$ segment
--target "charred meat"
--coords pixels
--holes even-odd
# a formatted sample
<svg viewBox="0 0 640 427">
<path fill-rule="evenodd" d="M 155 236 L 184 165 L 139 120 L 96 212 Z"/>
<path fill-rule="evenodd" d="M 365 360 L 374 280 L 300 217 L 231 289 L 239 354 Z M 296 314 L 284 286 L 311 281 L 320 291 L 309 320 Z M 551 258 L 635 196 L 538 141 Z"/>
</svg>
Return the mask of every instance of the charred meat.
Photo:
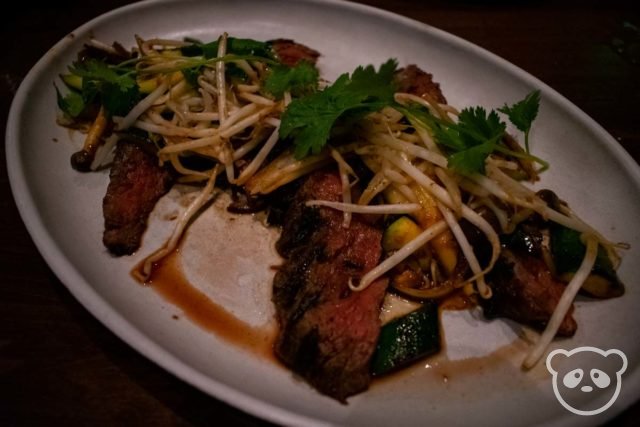
<svg viewBox="0 0 640 427">
<path fill-rule="evenodd" d="M 320 53 L 302 44 L 294 42 L 293 40 L 285 39 L 277 39 L 270 42 L 280 62 L 288 66 L 294 66 L 299 62 L 304 60 L 309 62 L 314 65 L 320 55 Z"/>
<path fill-rule="evenodd" d="M 443 94 L 438 83 L 434 82 L 432 75 L 424 71 L 415 65 L 410 65 L 397 71 L 395 77 L 398 87 L 398 91 L 409 93 L 419 96 L 427 95 L 428 96 L 439 103 L 443 104 L 447 103 L 446 99 Z"/>
<path fill-rule="evenodd" d="M 122 139 L 117 145 L 114 161 L 110 173 L 110 181 L 103 202 L 103 212 L 105 224 L 105 230 L 103 236 L 103 244 L 115 255 L 126 255 L 131 254 L 139 248 L 142 236 L 146 228 L 148 217 L 158 200 L 170 189 L 173 182 L 172 174 L 163 167 L 159 166 L 157 155 L 144 147 L 144 144 Z"/>
<path fill-rule="evenodd" d="M 492 270 L 487 276 L 487 280 L 492 290 L 492 296 L 488 299 L 478 298 L 486 318 L 508 318 L 522 324 L 541 330 L 545 328 L 551 317 L 565 288 L 565 284 L 553 274 L 543 256 L 543 238 L 545 222 L 537 216 L 532 216 L 530 219 L 520 224 L 513 233 L 502 235 L 503 247 L 500 256 Z M 466 221 L 461 221 L 461 225 L 480 262 L 485 266 L 489 261 L 490 245 L 483 234 L 476 228 Z M 559 336 L 573 336 L 578 325 L 572 316 L 573 306 L 565 317 L 558 332 Z M 497 231 L 500 226 L 492 211 L 481 207 L 478 211 Z"/>
<path fill-rule="evenodd" d="M 533 256 L 503 249 L 501 256 L 488 278 L 492 288 L 493 294 L 491 298 L 481 301 L 485 316 L 489 318 L 505 317 L 538 329 L 544 329 L 549 321 L 565 289 L 565 285 L 553 277 L 544 261 Z M 566 315 L 558 331 L 559 336 L 573 336 L 577 328 L 577 324 L 572 315 L 573 306 Z"/>
<path fill-rule="evenodd" d="M 379 280 L 362 292 L 352 292 L 347 285 L 350 279 L 356 281 L 377 264 L 381 255 L 381 230 L 362 216 L 354 214 L 349 228 L 342 227 L 342 213 L 326 208 L 309 208 L 304 203 L 312 199 L 338 201 L 341 196 L 341 184 L 339 176 L 332 172 L 321 171 L 313 174 L 302 185 L 286 215 L 282 235 L 276 247 L 286 260 L 274 279 L 273 299 L 276 308 L 280 329 L 275 348 L 276 353 L 281 360 L 320 391 L 340 401 L 367 388 L 370 382 L 370 360 L 375 349 L 380 329 L 379 312 L 387 285 L 386 280 Z"/>
</svg>

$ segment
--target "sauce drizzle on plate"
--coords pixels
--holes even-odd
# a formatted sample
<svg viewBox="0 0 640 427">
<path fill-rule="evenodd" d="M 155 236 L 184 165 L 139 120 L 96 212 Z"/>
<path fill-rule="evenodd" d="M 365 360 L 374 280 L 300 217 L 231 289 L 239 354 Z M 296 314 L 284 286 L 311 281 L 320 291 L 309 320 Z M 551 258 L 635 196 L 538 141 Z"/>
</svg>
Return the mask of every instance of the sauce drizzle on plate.
<svg viewBox="0 0 640 427">
<path fill-rule="evenodd" d="M 163 298 L 183 311 L 183 315 L 196 324 L 206 330 L 212 332 L 218 337 L 238 347 L 248 350 L 253 353 L 269 360 L 276 360 L 273 351 L 273 345 L 275 338 L 275 325 L 270 325 L 259 327 L 252 326 L 239 319 L 221 306 L 213 301 L 204 293 L 193 286 L 186 278 L 180 264 L 180 251 L 175 251 L 154 266 L 150 277 L 144 284 L 159 293 Z M 134 268 L 132 276 L 136 277 L 135 271 L 140 270 L 141 264 Z"/>
</svg>

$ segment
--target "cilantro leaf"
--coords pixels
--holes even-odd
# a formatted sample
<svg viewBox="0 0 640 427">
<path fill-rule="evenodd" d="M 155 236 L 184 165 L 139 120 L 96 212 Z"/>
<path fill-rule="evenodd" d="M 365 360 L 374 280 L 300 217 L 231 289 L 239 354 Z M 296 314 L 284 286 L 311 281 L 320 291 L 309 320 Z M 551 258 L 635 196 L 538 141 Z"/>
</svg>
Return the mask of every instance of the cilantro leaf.
<svg viewBox="0 0 640 427">
<path fill-rule="evenodd" d="M 97 98 L 102 104 L 110 115 L 125 115 L 135 104 L 139 98 L 139 91 L 137 83 L 135 79 L 132 75 L 135 71 L 132 67 L 128 68 L 117 68 L 111 67 L 104 62 L 94 59 L 90 59 L 84 62 L 76 64 L 69 68 L 72 73 L 82 78 L 82 98 L 85 104 L 89 104 Z"/>
<path fill-rule="evenodd" d="M 393 76 L 397 67 L 397 62 L 392 59 L 381 65 L 377 73 L 373 66 L 359 67 L 350 76 L 346 73 L 341 75 L 333 84 L 322 91 L 292 101 L 282 116 L 280 134 L 282 138 L 292 138 L 295 146 L 295 156 L 299 159 L 304 157 L 310 153 L 318 154 L 326 144 L 337 121 L 347 119 L 353 120 L 392 104 L 395 87 L 393 80 Z"/>
<path fill-rule="evenodd" d="M 256 56 L 271 59 L 274 57 L 273 52 L 269 43 L 250 39 L 246 39 L 227 37 L 227 54 L 232 54 L 252 56 Z M 219 41 L 216 40 L 208 43 L 204 43 L 196 42 L 181 49 L 182 54 L 186 56 L 202 56 L 208 59 L 217 57 L 218 51 Z"/>
<path fill-rule="evenodd" d="M 278 99 L 282 97 L 287 90 L 295 97 L 315 92 L 318 84 L 319 73 L 316 67 L 307 61 L 302 61 L 293 67 L 289 67 L 285 65 L 278 65 L 274 66 L 264 82 L 264 88 L 266 92 L 270 93 Z"/>
<path fill-rule="evenodd" d="M 435 127 L 434 132 L 435 137 L 437 142 L 447 147 L 452 151 L 456 152 L 458 151 L 462 151 L 468 148 L 468 144 L 464 140 L 459 131 L 454 127 L 448 126 L 439 126 Z"/>
<path fill-rule="evenodd" d="M 192 58 L 192 61 L 188 61 L 177 69 L 171 71 L 181 71 L 188 83 L 193 87 L 197 87 L 197 79 L 201 74 L 205 66 L 210 65 L 220 60 L 226 62 L 225 73 L 228 78 L 237 81 L 247 81 L 247 74 L 239 67 L 232 62 L 236 60 L 260 61 L 272 64 L 278 64 L 271 43 L 256 40 L 231 37 L 227 37 L 226 54 L 223 58 L 218 58 L 219 40 L 204 43 L 196 39 L 190 38 L 184 38 L 185 42 L 191 43 L 180 48 L 182 55 Z"/>
<path fill-rule="evenodd" d="M 104 62 L 95 59 L 91 59 L 70 68 L 71 72 L 83 78 L 83 80 L 92 80 L 105 82 L 116 86 L 122 90 L 125 91 L 136 85 L 136 81 L 128 73 L 124 74 L 120 74 L 110 67 Z"/>
<path fill-rule="evenodd" d="M 457 123 L 446 121 L 431 115 L 427 109 L 417 104 L 406 106 L 393 106 L 408 118 L 414 127 L 420 127 L 429 131 L 433 136 L 435 141 L 444 148 L 448 158 L 448 166 L 464 175 L 469 175 L 475 173 L 484 173 L 486 157 L 496 151 L 517 157 L 528 158 L 538 162 L 544 163 L 539 159 L 524 153 L 519 155 L 503 146 L 501 142 L 506 130 L 506 125 L 494 110 L 488 112 L 482 107 L 466 108 L 460 112 Z"/>
<path fill-rule="evenodd" d="M 390 59 L 381 65 L 377 73 L 372 65 L 364 67 L 360 66 L 354 71 L 348 84 L 349 91 L 363 98 L 371 97 L 386 101 L 387 106 L 392 103 L 396 87 L 393 78 L 397 68 L 398 64 L 395 59 Z"/>
<path fill-rule="evenodd" d="M 451 168 L 463 174 L 484 173 L 484 163 L 488 155 L 492 153 L 504 135 L 506 127 L 505 123 L 501 121 L 497 113 L 492 110 L 488 115 L 484 107 L 477 107 L 463 109 L 459 114 L 457 123 L 447 123 L 440 121 L 433 131 L 437 143 L 449 148 L 450 152 L 448 163 Z"/>
<path fill-rule="evenodd" d="M 515 158 L 526 159 L 541 164 L 543 170 L 548 169 L 548 163 L 543 160 L 528 153 L 514 151 L 509 149 L 501 143 L 506 131 L 506 125 L 494 110 L 488 113 L 481 107 L 466 108 L 460 112 L 457 124 L 445 121 L 430 114 L 428 110 L 417 104 L 407 106 L 393 105 L 408 118 L 414 127 L 420 127 L 429 131 L 433 136 L 435 141 L 444 148 L 447 155 L 449 167 L 465 175 L 476 173 L 484 173 L 484 164 L 487 156 L 494 152 L 498 152 Z"/>
<path fill-rule="evenodd" d="M 537 90 L 530 93 L 522 100 L 510 106 L 506 104 L 497 110 L 507 115 L 509 119 L 520 131 L 525 132 L 530 128 L 533 121 L 536 117 L 538 113 L 540 100 L 540 91 Z"/>
<path fill-rule="evenodd" d="M 483 173 L 484 171 L 486 158 L 495 150 L 495 143 L 491 141 L 488 141 L 472 147 L 452 154 L 448 159 L 448 165 L 451 169 L 455 170 L 464 175 L 470 175 L 477 172 Z"/>
<path fill-rule="evenodd" d="M 180 70 L 186 81 L 194 88 L 198 88 L 198 78 L 202 72 L 202 66 L 195 67 L 191 67 Z"/>
<path fill-rule="evenodd" d="M 108 113 L 112 115 L 125 116 L 135 105 L 139 97 L 139 90 L 137 85 L 131 86 L 120 86 L 107 83 L 101 87 L 101 95 L 102 103 Z"/>
<path fill-rule="evenodd" d="M 522 100 L 510 106 L 506 104 L 497 110 L 507 115 L 510 121 L 521 131 L 525 133 L 525 147 L 528 154 L 529 151 L 528 137 L 532 123 L 537 116 L 540 102 L 540 90 L 537 90 L 530 93 Z"/>
<path fill-rule="evenodd" d="M 482 107 L 476 107 L 474 108 L 467 108 L 461 111 L 458 118 L 458 122 L 456 127 L 459 131 L 467 147 L 477 145 L 479 141 L 486 140 L 497 139 L 503 136 L 506 126 L 500 119 L 497 113 L 493 110 L 487 115 L 486 110 Z"/>
<path fill-rule="evenodd" d="M 271 44 L 266 42 L 258 41 L 251 39 L 232 38 L 234 37 L 228 39 L 228 52 L 234 53 L 238 55 L 258 56 L 273 59 L 274 55 L 272 49 Z"/>
</svg>

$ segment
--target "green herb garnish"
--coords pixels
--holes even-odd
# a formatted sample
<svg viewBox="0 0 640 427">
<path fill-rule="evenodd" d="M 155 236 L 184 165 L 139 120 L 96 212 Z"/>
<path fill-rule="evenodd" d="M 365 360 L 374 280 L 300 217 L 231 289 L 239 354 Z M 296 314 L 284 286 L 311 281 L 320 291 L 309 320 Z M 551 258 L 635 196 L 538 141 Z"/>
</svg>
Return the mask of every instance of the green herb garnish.
<svg viewBox="0 0 640 427">
<path fill-rule="evenodd" d="M 295 156 L 299 159 L 310 153 L 318 154 L 326 144 L 330 136 L 335 123 L 339 120 L 358 118 L 392 104 L 395 88 L 393 77 L 397 67 L 397 62 L 391 59 L 381 65 L 378 71 L 371 65 L 364 67 L 358 67 L 351 76 L 347 73 L 341 75 L 334 84 L 321 91 L 293 101 L 282 116 L 280 131 L 280 136 L 284 138 L 292 138 L 295 149 Z"/>
<path fill-rule="evenodd" d="M 310 94 L 316 91 L 319 77 L 319 73 L 316 67 L 312 64 L 306 61 L 302 61 L 293 67 L 289 67 L 285 65 L 279 65 L 273 66 L 271 71 L 264 82 L 264 90 L 280 100 L 285 92 L 289 91 L 294 97 L 298 97 Z"/>
<path fill-rule="evenodd" d="M 82 79 L 82 87 L 80 92 L 71 91 L 63 97 L 58 91 L 58 103 L 63 111 L 73 117 L 77 117 L 86 107 L 97 99 L 110 115 L 125 115 L 139 99 L 139 90 L 134 76 L 135 72 L 134 67 L 111 66 L 102 61 L 94 59 L 90 59 L 84 62 L 75 64 L 68 68 L 72 74 Z"/>
<path fill-rule="evenodd" d="M 232 37 L 228 37 L 226 50 L 227 54 L 234 54 L 244 56 L 255 56 L 270 59 L 274 59 L 273 51 L 269 43 L 250 39 L 244 39 Z M 195 41 L 190 45 L 180 48 L 184 56 L 202 56 L 208 59 L 216 57 L 218 53 L 219 41 L 218 40 L 207 43 L 203 43 Z"/>
<path fill-rule="evenodd" d="M 462 174 L 484 173 L 486 157 L 496 150 L 504 135 L 506 125 L 500 119 L 496 112 L 492 111 L 488 114 L 483 107 L 466 108 L 460 112 L 457 123 L 445 121 L 432 115 L 424 108 L 418 105 L 395 107 L 400 111 L 410 120 L 412 124 L 429 130 L 437 143 L 443 147 L 448 155 L 448 166 Z"/>
<path fill-rule="evenodd" d="M 484 173 L 484 166 L 487 156 L 494 151 L 499 141 L 503 138 L 506 126 L 500 119 L 496 112 L 492 110 L 488 115 L 484 108 L 480 107 L 462 109 L 459 115 L 458 122 L 437 126 L 434 131 L 436 142 L 449 148 L 453 151 L 448 160 L 449 167 L 463 174 Z"/>
<path fill-rule="evenodd" d="M 457 123 L 447 122 L 430 114 L 425 108 L 416 104 L 407 106 L 396 106 L 413 124 L 429 130 L 437 143 L 444 147 L 448 158 L 448 166 L 462 174 L 484 173 L 486 158 L 492 153 L 496 151 L 513 157 L 530 160 L 541 164 L 544 169 L 548 168 L 548 163 L 530 154 L 527 147 L 527 153 L 519 153 L 509 149 L 502 142 L 505 135 L 506 125 L 500 118 L 496 111 L 492 110 L 488 113 L 483 107 L 466 108 L 460 112 Z M 539 90 L 530 94 L 523 100 L 510 107 L 506 106 L 497 111 L 503 112 L 510 111 L 509 118 L 519 128 L 525 129 L 525 141 L 531 126 L 532 122 L 537 114 L 539 102 Z"/>
<path fill-rule="evenodd" d="M 523 100 L 516 103 L 511 106 L 505 105 L 497 110 L 507 115 L 509 119 L 520 131 L 524 132 L 525 146 L 526 152 L 529 153 L 529 142 L 528 138 L 532 123 L 537 116 L 540 102 L 540 91 L 536 90 L 527 95 Z"/>
<path fill-rule="evenodd" d="M 244 39 L 232 37 L 227 38 L 226 54 L 223 58 L 217 59 L 219 43 L 219 39 L 208 43 L 203 43 L 197 40 L 189 39 L 186 40 L 193 43 L 180 49 L 183 55 L 187 57 L 200 57 L 191 62 L 187 62 L 179 68 L 187 81 L 192 87 L 197 87 L 197 78 L 201 74 L 204 67 L 220 60 L 226 61 L 243 59 L 274 62 L 275 57 L 272 49 L 270 43 L 249 39 Z M 242 70 L 231 63 L 226 63 L 226 74 L 233 78 L 238 78 L 243 80 L 247 77 Z"/>
</svg>

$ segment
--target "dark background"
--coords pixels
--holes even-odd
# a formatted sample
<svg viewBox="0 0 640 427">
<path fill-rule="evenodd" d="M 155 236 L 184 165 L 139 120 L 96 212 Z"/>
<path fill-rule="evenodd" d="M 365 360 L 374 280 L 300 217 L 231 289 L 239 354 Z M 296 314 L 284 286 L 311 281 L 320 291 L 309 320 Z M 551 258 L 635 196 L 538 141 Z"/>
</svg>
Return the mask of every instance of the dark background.
<svg viewBox="0 0 640 427">
<path fill-rule="evenodd" d="M 5 151 L 0 152 L 0 425 L 37 425 L 54 424 L 77 425 L 208 425 L 212 424 L 254 426 L 265 423 L 204 394 L 167 373 L 131 349 L 97 321 L 75 300 L 43 261 L 23 225 L 11 196 L 6 170 Z M 640 25 L 640 15 L 636 1 L 452 1 L 366 0 L 365 3 L 404 15 L 447 31 L 488 49 L 537 77 L 564 95 L 610 132 L 636 160 L 640 160 L 640 34 L 627 24 Z M 0 31 L 2 43 L 2 60 L 0 66 L 0 128 L 4 130 L 11 100 L 22 79 L 39 58 L 57 41 L 85 22 L 105 12 L 130 2 L 121 0 L 85 1 L 51 1 L 47 5 L 26 7 L 15 3 L 18 12 L 5 13 Z M 635 426 L 640 415 L 640 405 L 636 404 L 610 424 Z"/>
</svg>

